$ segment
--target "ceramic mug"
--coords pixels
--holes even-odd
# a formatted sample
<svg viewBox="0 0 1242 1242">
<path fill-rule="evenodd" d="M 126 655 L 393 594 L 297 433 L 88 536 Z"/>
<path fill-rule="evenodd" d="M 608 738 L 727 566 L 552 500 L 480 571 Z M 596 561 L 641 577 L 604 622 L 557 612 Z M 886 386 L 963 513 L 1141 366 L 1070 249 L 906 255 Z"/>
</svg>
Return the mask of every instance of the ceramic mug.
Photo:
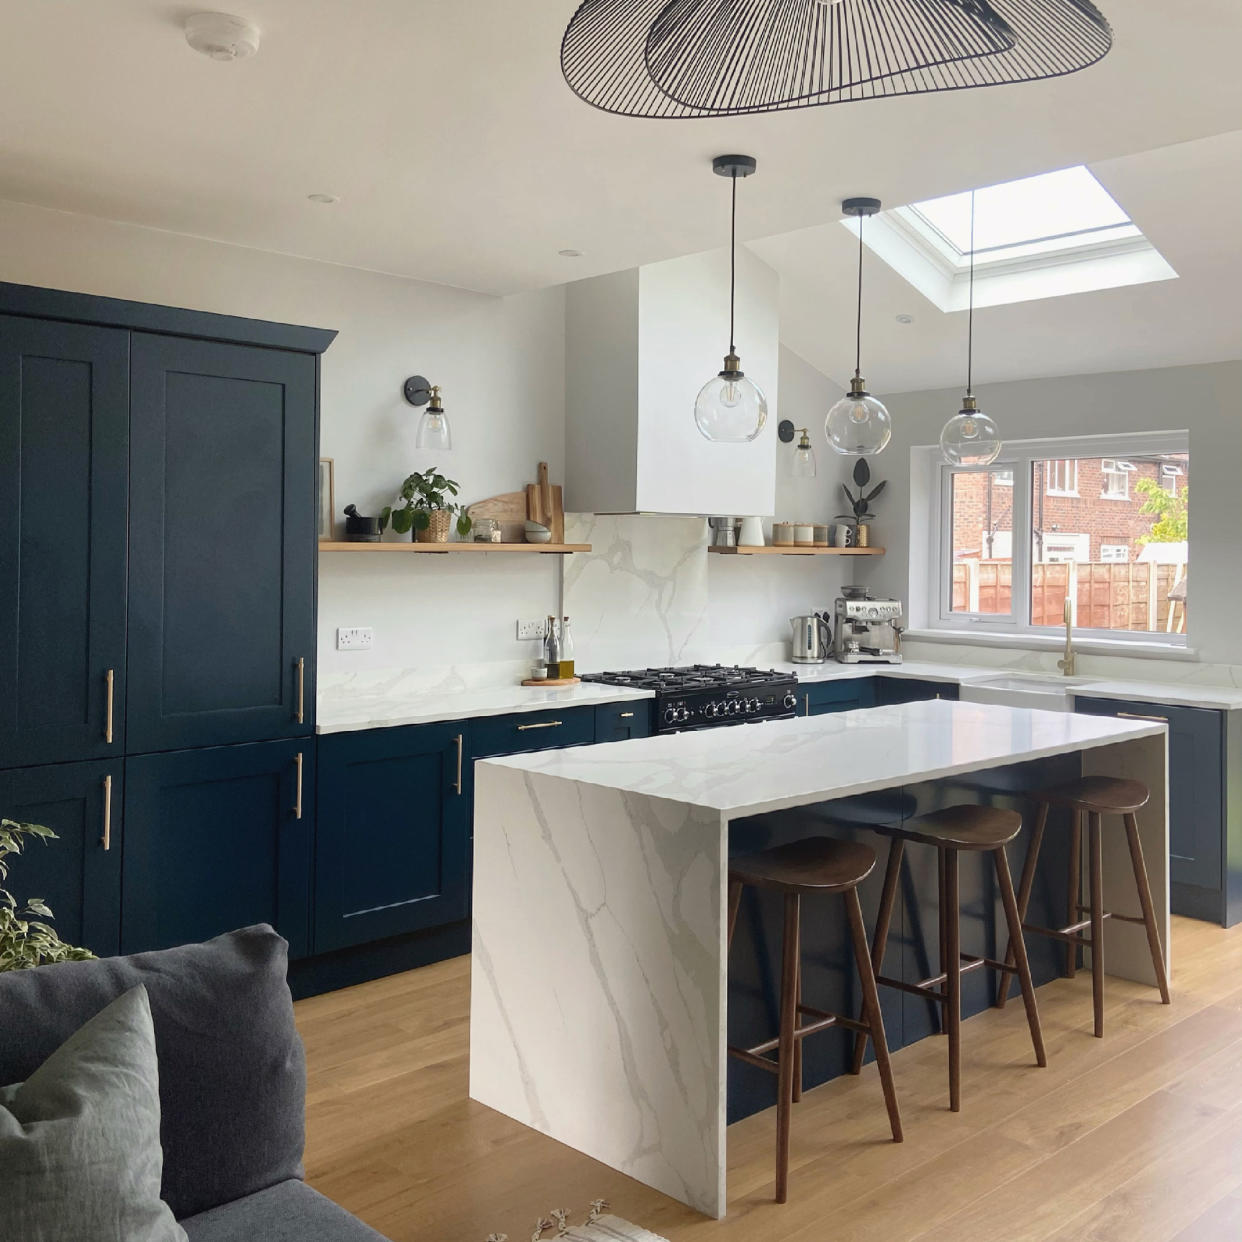
<svg viewBox="0 0 1242 1242">
<path fill-rule="evenodd" d="M 842 524 L 836 524 L 830 527 L 830 539 L 833 547 L 842 548 L 853 546 L 853 532 L 850 526 Z"/>
</svg>

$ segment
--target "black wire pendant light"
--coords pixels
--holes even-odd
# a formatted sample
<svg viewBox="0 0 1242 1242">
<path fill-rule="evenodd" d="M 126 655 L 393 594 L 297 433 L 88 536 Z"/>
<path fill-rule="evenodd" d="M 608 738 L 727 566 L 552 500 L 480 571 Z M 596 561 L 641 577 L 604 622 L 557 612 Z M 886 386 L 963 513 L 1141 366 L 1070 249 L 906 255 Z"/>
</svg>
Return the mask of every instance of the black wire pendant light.
<svg viewBox="0 0 1242 1242">
<path fill-rule="evenodd" d="M 965 89 L 1038 80 L 1073 73 L 1099 61 L 1113 45 L 1110 25 L 1090 0 L 583 0 L 571 20 L 562 42 L 561 63 L 566 82 L 582 99 L 600 109 L 627 116 L 672 119 L 757 113 L 875 98 Z"/>
</svg>

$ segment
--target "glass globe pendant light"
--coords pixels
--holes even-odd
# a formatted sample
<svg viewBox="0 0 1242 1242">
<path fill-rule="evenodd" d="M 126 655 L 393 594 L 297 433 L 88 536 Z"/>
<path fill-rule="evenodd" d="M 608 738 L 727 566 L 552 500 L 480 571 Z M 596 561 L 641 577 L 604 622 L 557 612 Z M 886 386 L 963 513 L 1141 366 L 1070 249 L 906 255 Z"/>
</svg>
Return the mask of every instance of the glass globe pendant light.
<svg viewBox="0 0 1242 1242">
<path fill-rule="evenodd" d="M 863 278 L 863 220 L 881 210 L 881 202 L 873 198 L 850 198 L 842 204 L 843 212 L 858 219 L 859 254 L 858 259 L 858 301 L 856 347 L 856 369 L 850 385 L 849 393 L 830 409 L 825 421 L 825 434 L 833 450 L 842 455 L 875 455 L 885 448 L 891 438 L 891 418 L 885 406 L 866 391 L 866 382 L 861 373 L 861 334 Z"/>
<path fill-rule="evenodd" d="M 736 275 L 736 195 L 738 178 L 751 176 L 756 170 L 757 162 L 752 156 L 724 155 L 713 159 L 713 170 L 717 175 L 731 178 L 732 193 L 730 259 L 730 343 L 722 370 L 704 385 L 697 397 L 695 405 L 695 420 L 700 433 L 709 441 L 720 443 L 745 443 L 756 440 L 766 423 L 768 411 L 766 397 L 760 388 L 742 372 L 734 340 L 734 314 Z"/>
<path fill-rule="evenodd" d="M 1003 447 L 996 424 L 990 417 L 978 409 L 977 400 L 972 391 L 973 369 L 973 300 L 975 257 L 975 194 L 972 189 L 971 204 L 970 271 L 968 329 L 968 369 L 966 390 L 961 411 L 947 422 L 940 435 L 940 447 L 944 460 L 951 466 L 984 468 L 997 460 Z"/>
</svg>

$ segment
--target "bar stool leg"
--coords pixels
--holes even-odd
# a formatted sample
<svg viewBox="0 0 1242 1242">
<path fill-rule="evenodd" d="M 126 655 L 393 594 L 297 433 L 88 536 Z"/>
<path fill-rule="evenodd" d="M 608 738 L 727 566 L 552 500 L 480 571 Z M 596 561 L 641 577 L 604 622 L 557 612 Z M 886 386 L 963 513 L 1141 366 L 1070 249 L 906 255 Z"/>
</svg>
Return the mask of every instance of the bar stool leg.
<svg viewBox="0 0 1242 1242">
<path fill-rule="evenodd" d="M 945 880 L 942 902 L 948 908 L 946 921 L 948 969 L 947 988 L 947 1029 L 949 1048 L 950 1110 L 959 1113 L 961 1104 L 960 1070 L 961 979 L 959 880 L 958 850 L 945 848 Z"/>
<path fill-rule="evenodd" d="M 896 1096 L 878 992 L 871 959 L 868 955 L 865 931 L 856 888 L 852 888 L 845 893 L 847 911 L 854 950 L 863 996 L 863 1013 L 875 1045 L 876 1061 L 888 1113 L 893 1140 L 897 1142 L 903 1141 L 902 1125 Z"/>
<path fill-rule="evenodd" d="M 1009 930 L 1019 980 L 1037 1063 L 1041 1068 L 1047 1064 L 1036 1000 L 1022 928 L 1018 901 L 1015 895 L 1005 849 L 1001 847 L 993 852 L 996 873 Z"/>
<path fill-rule="evenodd" d="M 1049 803 L 1041 803 L 1024 863 L 1017 898 L 1019 925 L 1026 917 L 1049 812 Z M 1011 975 L 1003 972 L 998 987 L 996 1005 L 999 1009 L 1004 1007 L 1010 993 Z M 1011 930 L 1003 961 L 1008 966 L 1014 965 L 1016 960 L 1013 945 L 1013 934 Z"/>
<path fill-rule="evenodd" d="M 787 1202 L 790 1134 L 793 1088 L 795 1032 L 797 1024 L 797 982 L 800 951 L 800 896 L 796 893 L 786 893 L 785 900 L 780 1021 L 778 1051 L 777 1151 L 776 1162 L 776 1202 Z"/>
<path fill-rule="evenodd" d="M 1101 815 L 1097 812 L 1089 812 L 1089 868 L 1092 969 L 1094 1020 L 1094 1035 L 1102 1039 L 1104 1032 L 1104 913 L 1102 883 L 1102 848 Z"/>
<path fill-rule="evenodd" d="M 904 850 L 904 840 L 895 836 L 890 842 L 884 882 L 872 945 L 871 962 L 873 975 L 882 974 L 883 961 L 899 884 L 901 866 Z M 856 1075 L 861 1072 L 867 1040 L 866 1034 L 859 1032 L 855 1034 L 851 1072 Z"/>
<path fill-rule="evenodd" d="M 1076 809 L 1073 814 L 1068 871 L 1067 926 L 1080 922 L 1081 884 L 1082 812 Z M 1066 976 L 1072 978 L 1076 977 L 1079 946 L 1074 943 L 1066 943 Z"/>
<path fill-rule="evenodd" d="M 1123 816 L 1140 904 L 1158 987 L 1164 1004 L 1171 1004 L 1168 982 L 1141 841 L 1139 836 L 1136 816 L 1131 812 Z"/>
<path fill-rule="evenodd" d="M 731 947 L 738 915 L 743 886 L 740 881 L 730 880 L 728 895 L 727 930 L 727 949 Z"/>
<path fill-rule="evenodd" d="M 792 1099 L 794 1103 L 800 1102 L 802 1097 L 803 1081 L 803 1041 L 799 1039 L 794 1042 L 794 1061 Z M 796 1005 L 796 1020 L 800 1019 L 800 1011 L 803 999 L 801 954 L 799 954 L 795 987 Z"/>
<path fill-rule="evenodd" d="M 939 970 L 941 974 L 948 974 L 948 956 L 947 903 L 940 899 L 938 903 L 938 924 Z M 944 851 L 937 849 L 938 893 L 943 898 L 946 881 L 946 864 Z M 939 1034 L 943 1036 L 947 1035 L 947 1025 L 945 1012 L 942 1006 L 936 1010 L 939 1021 Z"/>
</svg>

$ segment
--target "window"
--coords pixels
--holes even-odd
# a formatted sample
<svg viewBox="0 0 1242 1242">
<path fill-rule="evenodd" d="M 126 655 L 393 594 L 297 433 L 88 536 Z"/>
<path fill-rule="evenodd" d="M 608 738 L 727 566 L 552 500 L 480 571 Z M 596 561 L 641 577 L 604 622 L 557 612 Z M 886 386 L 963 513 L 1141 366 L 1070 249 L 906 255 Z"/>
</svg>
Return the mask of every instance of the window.
<svg viewBox="0 0 1242 1242">
<path fill-rule="evenodd" d="M 1078 496 L 1078 461 L 1074 459 L 1061 459 L 1043 463 L 1044 469 L 1043 474 L 1046 481 L 1046 494 L 1058 496 Z"/>
<path fill-rule="evenodd" d="M 1103 459 L 1101 463 L 1102 481 L 1101 496 L 1108 499 L 1129 500 L 1129 484 L 1130 474 L 1135 472 L 1135 466 L 1131 462 L 1115 459 Z"/>
<path fill-rule="evenodd" d="M 933 485 L 934 528 L 930 543 L 928 620 L 935 627 L 960 630 L 968 626 L 1009 633 L 1048 634 L 1061 626 L 1066 599 L 1074 600 L 1078 627 L 1114 639 L 1185 644 L 1189 477 L 1188 436 L 1184 433 L 1155 433 L 1006 445 L 1005 459 L 988 470 L 961 470 L 943 465 L 936 450 L 928 450 L 925 476 Z M 1171 476 L 1179 485 L 1175 495 L 1167 485 Z"/>
<path fill-rule="evenodd" d="M 1180 493 L 1181 481 L 1184 471 L 1181 465 L 1177 463 L 1164 462 L 1160 466 L 1159 476 L 1161 484 L 1168 495 L 1177 497 Z"/>
</svg>

